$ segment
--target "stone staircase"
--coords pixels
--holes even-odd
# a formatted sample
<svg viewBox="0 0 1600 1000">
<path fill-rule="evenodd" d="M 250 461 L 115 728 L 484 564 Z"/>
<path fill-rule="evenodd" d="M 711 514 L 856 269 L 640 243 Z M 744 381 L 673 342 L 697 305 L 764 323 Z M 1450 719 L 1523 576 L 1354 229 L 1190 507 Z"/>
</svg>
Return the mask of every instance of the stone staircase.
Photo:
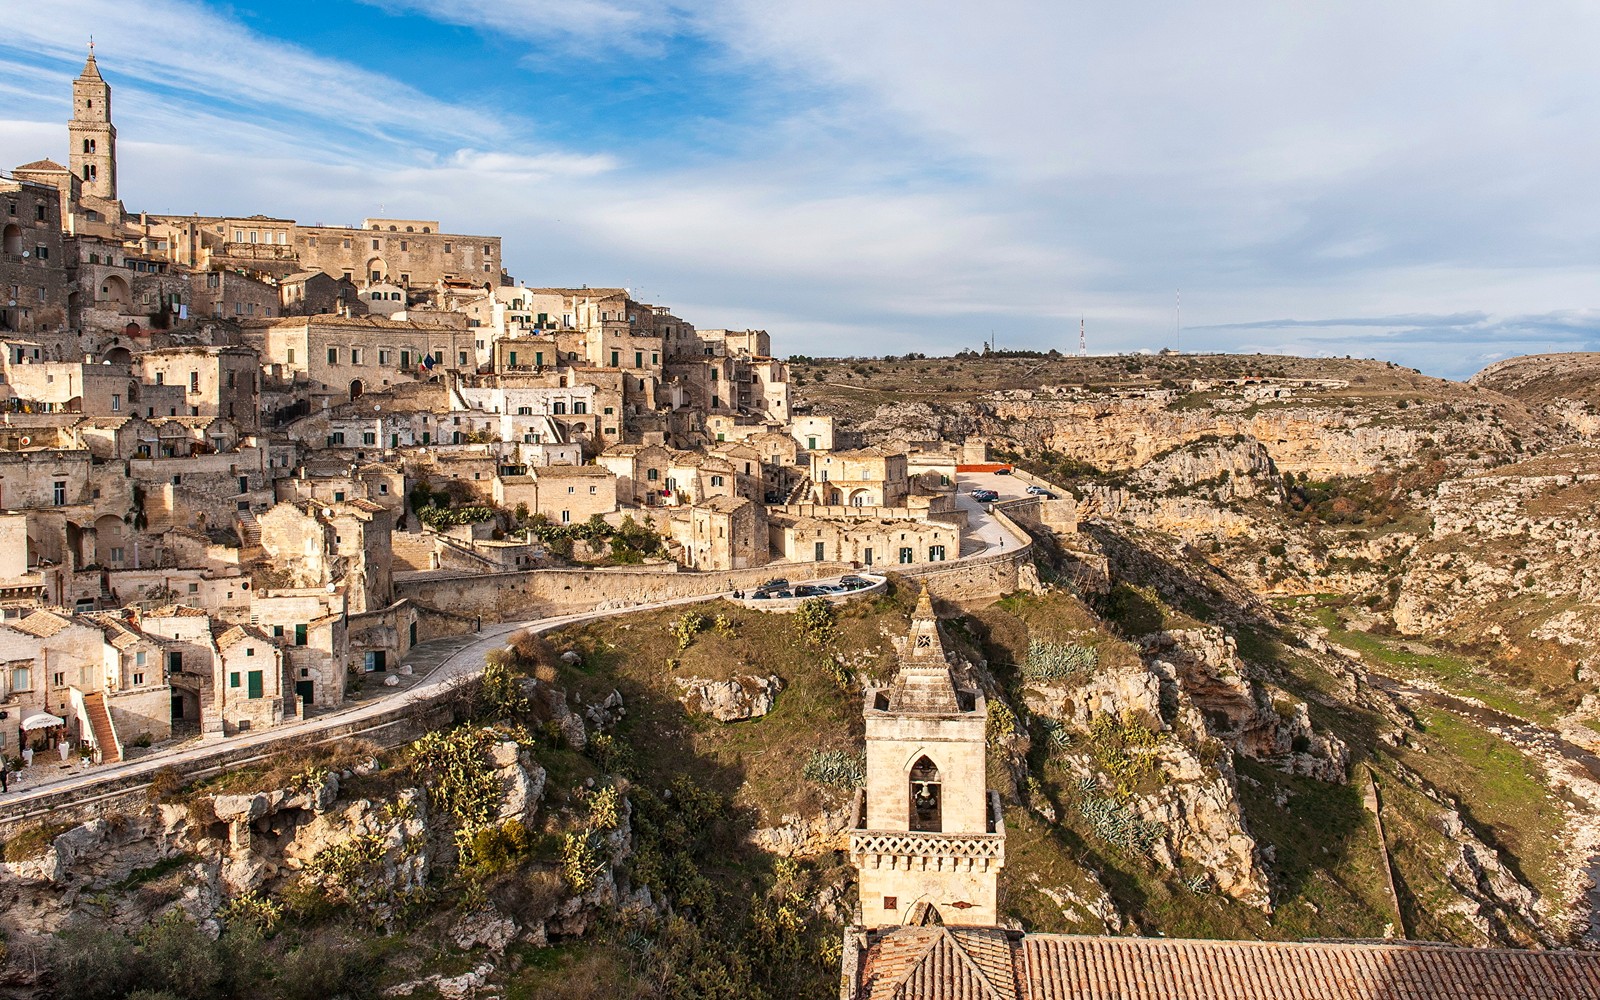
<svg viewBox="0 0 1600 1000">
<path fill-rule="evenodd" d="M 807 473 L 789 494 L 785 501 L 786 505 L 791 505 L 809 502 L 813 484 L 811 477 Z"/>
<path fill-rule="evenodd" d="M 241 542 L 241 548 L 245 550 L 259 549 L 261 541 L 261 531 L 260 526 L 253 512 L 249 510 L 240 510 L 235 513 L 236 530 Z"/>
<path fill-rule="evenodd" d="M 83 703 L 92 729 L 95 746 L 100 749 L 103 763 L 109 764 L 122 761 L 122 749 L 115 732 L 105 701 L 104 694 L 100 692 L 83 693 Z"/>
</svg>

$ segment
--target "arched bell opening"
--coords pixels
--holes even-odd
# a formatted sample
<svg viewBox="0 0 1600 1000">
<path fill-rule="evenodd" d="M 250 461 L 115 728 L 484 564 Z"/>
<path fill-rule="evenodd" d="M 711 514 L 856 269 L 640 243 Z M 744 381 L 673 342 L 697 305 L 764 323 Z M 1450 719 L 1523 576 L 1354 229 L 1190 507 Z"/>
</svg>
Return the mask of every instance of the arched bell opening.
<svg viewBox="0 0 1600 1000">
<path fill-rule="evenodd" d="M 910 830 L 918 832 L 942 832 L 942 789 L 939 769 L 931 759 L 924 754 L 915 762 L 910 772 L 909 786 L 910 800 Z"/>
</svg>

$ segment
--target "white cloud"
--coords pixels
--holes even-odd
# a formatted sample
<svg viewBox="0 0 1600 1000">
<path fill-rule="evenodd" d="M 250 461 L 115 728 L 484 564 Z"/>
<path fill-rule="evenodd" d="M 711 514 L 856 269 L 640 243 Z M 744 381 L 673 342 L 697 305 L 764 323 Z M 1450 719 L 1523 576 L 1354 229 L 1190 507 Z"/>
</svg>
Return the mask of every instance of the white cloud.
<svg viewBox="0 0 1600 1000">
<path fill-rule="evenodd" d="M 815 0 L 783 6 L 749 0 L 367 0 L 369 5 L 557 49 L 575 73 L 621 61 L 647 79 L 663 51 L 741 73 L 762 113 L 694 124 L 694 135 L 648 135 L 653 149 L 540 147 L 511 113 L 444 102 L 396 79 L 266 38 L 189 0 L 76 0 L 46 14 L 39 5 L 12 12 L 12 33 L 32 55 L 0 59 L 0 95 L 36 95 L 14 118 L 58 116 L 91 23 L 117 91 L 129 205 L 169 211 L 253 211 L 345 222 L 378 211 L 426 216 L 463 231 L 504 234 L 512 271 L 537 283 L 627 283 L 704 325 L 766 325 L 786 351 L 892 353 L 973 346 L 994 327 L 1005 344 L 1074 347 L 1079 315 L 1086 315 L 1094 349 L 1169 347 L 1174 338 L 1173 288 L 1184 288 L 1185 346 L 1374 352 L 1459 375 L 1481 355 L 1546 344 L 1593 344 L 1600 317 L 1590 312 L 1600 217 L 1588 166 L 1600 153 L 1600 67 L 1588 54 L 1600 8 L 1567 0 L 1532 7 L 1482 0 L 1321 5 L 1173 4 L 1147 9 L 1123 5 Z M 0 146 L 43 156 L 36 123 L 0 121 Z M 38 76 L 39 56 L 72 68 Z M 1274 327 L 1278 316 L 1324 323 Z"/>
</svg>

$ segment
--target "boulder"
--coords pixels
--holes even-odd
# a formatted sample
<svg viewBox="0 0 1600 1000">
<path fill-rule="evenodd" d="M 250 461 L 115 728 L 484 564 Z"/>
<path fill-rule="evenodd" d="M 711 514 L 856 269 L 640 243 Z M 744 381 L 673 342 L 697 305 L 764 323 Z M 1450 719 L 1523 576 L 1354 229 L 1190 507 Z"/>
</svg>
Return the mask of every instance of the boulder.
<svg viewBox="0 0 1600 1000">
<path fill-rule="evenodd" d="M 696 677 L 676 678 L 675 682 L 680 689 L 679 700 L 690 712 L 709 715 L 723 722 L 739 721 L 761 716 L 771 711 L 783 683 L 778 676 L 737 675 L 725 682 Z"/>
</svg>

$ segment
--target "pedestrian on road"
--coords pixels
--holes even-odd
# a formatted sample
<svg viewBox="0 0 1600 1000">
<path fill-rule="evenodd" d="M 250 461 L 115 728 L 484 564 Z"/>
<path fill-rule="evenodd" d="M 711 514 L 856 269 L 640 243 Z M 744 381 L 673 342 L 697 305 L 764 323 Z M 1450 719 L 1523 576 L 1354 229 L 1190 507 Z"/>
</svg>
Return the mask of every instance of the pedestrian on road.
<svg viewBox="0 0 1600 1000">
<path fill-rule="evenodd" d="M 0 794 L 4 794 L 8 792 L 10 767 L 8 762 L 0 759 Z"/>
</svg>

